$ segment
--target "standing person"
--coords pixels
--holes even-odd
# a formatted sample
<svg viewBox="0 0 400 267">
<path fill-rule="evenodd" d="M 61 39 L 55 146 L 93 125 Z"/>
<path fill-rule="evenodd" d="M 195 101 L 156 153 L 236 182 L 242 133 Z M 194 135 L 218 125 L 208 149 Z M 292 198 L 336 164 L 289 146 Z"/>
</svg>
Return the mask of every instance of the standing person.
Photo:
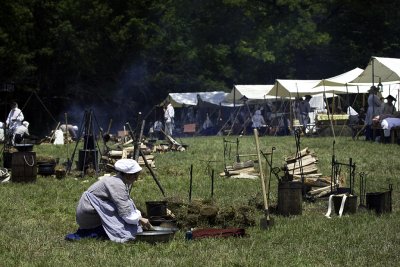
<svg viewBox="0 0 400 267">
<path fill-rule="evenodd" d="M 368 107 L 365 120 L 365 124 L 366 126 L 365 131 L 366 141 L 373 141 L 373 129 L 372 131 L 373 118 L 381 113 L 381 107 L 382 103 L 380 99 L 377 95 L 377 94 L 379 90 L 377 87 L 373 86 L 372 85 L 369 91 L 368 102 Z"/>
<path fill-rule="evenodd" d="M 300 123 L 302 126 L 303 124 L 303 132 L 305 133 L 307 126 L 308 125 L 310 121 L 309 114 L 311 110 L 311 107 L 309 102 L 312 97 L 311 95 L 305 95 L 303 100 L 299 103 Z"/>
<path fill-rule="evenodd" d="M 173 134 L 174 122 L 174 115 L 175 115 L 173 106 L 172 105 L 170 102 L 167 102 L 165 107 L 164 108 L 165 129 L 165 133 L 170 136 L 174 135 Z"/>
<path fill-rule="evenodd" d="M 20 144 L 23 140 L 24 138 L 29 136 L 29 130 L 28 132 L 29 122 L 25 121 L 23 121 L 22 125 L 16 127 L 13 137 L 12 142 L 13 146 L 15 144 Z"/>
<path fill-rule="evenodd" d="M 113 241 L 122 243 L 135 239 L 136 234 L 142 232 L 142 227 L 153 228 L 148 220 L 142 217 L 140 212 L 136 207 L 130 196 L 130 189 L 133 183 L 137 180 L 142 169 L 136 161 L 132 159 L 119 159 L 114 166 L 118 174 L 113 176 L 103 176 L 86 190 L 80 198 L 76 211 L 76 220 L 79 226 L 78 231 L 73 234 L 69 234 L 64 238 L 70 241 L 79 240 L 82 238 L 108 238 Z"/>
<path fill-rule="evenodd" d="M 386 115 L 388 114 L 393 115 L 396 110 L 395 106 L 394 106 L 393 102 L 396 101 L 396 97 L 395 99 L 392 95 L 388 95 L 385 99 L 387 100 L 387 103 L 384 103 L 383 106 L 382 111 L 382 115 Z"/>
<path fill-rule="evenodd" d="M 262 115 L 260 109 L 256 110 L 254 115 L 252 117 L 252 129 L 257 128 L 259 131 L 261 127 L 266 127 L 266 124 L 263 116 Z"/>
<path fill-rule="evenodd" d="M 65 135 L 68 129 L 68 133 L 69 135 L 73 141 L 76 141 L 78 137 L 78 129 L 79 129 L 77 125 L 73 125 L 69 124 L 67 125 L 63 124 L 59 127 Z"/>
<path fill-rule="evenodd" d="M 11 111 L 10 111 L 6 120 L 6 128 L 9 129 L 9 132 L 12 137 L 13 135 L 15 130 L 18 126 L 22 125 L 22 121 L 24 120 L 24 116 L 22 112 L 18 107 L 18 104 L 15 102 L 14 101 L 11 105 Z"/>
<path fill-rule="evenodd" d="M 154 134 L 157 139 L 161 140 L 163 139 L 163 135 L 161 131 L 163 127 L 162 119 L 160 119 L 162 118 L 158 119 L 154 122 L 153 131 L 154 129 Z"/>
</svg>

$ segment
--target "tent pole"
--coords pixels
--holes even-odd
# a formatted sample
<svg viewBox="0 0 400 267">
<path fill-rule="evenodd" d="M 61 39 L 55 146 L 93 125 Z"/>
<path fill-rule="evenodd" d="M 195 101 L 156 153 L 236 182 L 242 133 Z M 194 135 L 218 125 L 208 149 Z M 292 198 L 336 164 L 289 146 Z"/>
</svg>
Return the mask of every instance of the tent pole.
<svg viewBox="0 0 400 267">
<path fill-rule="evenodd" d="M 237 107 L 236 106 L 236 93 L 235 84 L 233 87 L 233 108 Z"/>
<path fill-rule="evenodd" d="M 330 115 L 329 105 L 326 97 L 324 79 L 323 81 L 323 89 L 324 87 L 323 97 L 327 106 L 327 112 L 328 118 L 330 122 L 332 133 L 334 138 L 334 142 L 336 142 L 335 132 L 334 129 L 333 125 L 332 118 Z"/>
<path fill-rule="evenodd" d="M 375 77 L 374 72 L 374 59 L 372 56 L 371 60 L 372 70 L 372 84 L 374 87 L 374 75 Z"/>
<path fill-rule="evenodd" d="M 278 92 L 279 82 L 276 80 L 275 82 L 277 86 L 276 86 L 275 101 L 275 115 L 274 117 L 276 121 L 277 119 L 277 108 L 276 104 L 277 106 L 277 102 Z M 274 136 L 276 132 L 276 127 L 275 129 L 275 131 Z M 278 125 L 279 127 L 279 124 Z"/>
</svg>

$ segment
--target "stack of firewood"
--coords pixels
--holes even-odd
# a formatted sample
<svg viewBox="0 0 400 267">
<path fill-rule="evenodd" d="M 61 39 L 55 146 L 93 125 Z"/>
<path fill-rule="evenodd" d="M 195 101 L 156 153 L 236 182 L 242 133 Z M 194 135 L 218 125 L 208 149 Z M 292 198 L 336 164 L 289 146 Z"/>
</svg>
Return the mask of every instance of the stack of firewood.
<svg viewBox="0 0 400 267">
<path fill-rule="evenodd" d="M 308 194 L 315 197 L 321 197 L 326 195 L 331 192 L 331 181 L 331 176 L 323 176 L 319 171 L 317 166 L 318 160 L 315 153 L 311 152 L 308 148 L 306 148 L 289 157 L 285 158 L 286 163 L 286 167 L 287 173 L 290 179 L 301 181 L 303 179 L 305 185 L 310 187 L 311 189 Z M 332 187 L 336 189 L 336 182 L 332 186 Z"/>
<path fill-rule="evenodd" d="M 244 162 L 235 162 L 230 166 L 226 166 L 224 172 L 220 173 L 221 178 L 222 177 L 237 178 L 252 179 L 256 179 L 259 177 L 259 173 L 255 170 L 254 165 L 254 161 L 252 160 L 248 160 Z"/>
<path fill-rule="evenodd" d="M 103 161 L 104 161 L 108 164 L 109 164 L 113 165 L 118 159 L 127 158 L 133 158 L 134 148 L 133 146 L 129 146 L 121 149 L 116 149 L 108 151 L 108 153 L 102 157 Z M 148 149 L 145 145 L 141 144 L 141 150 L 146 158 L 147 161 L 149 165 L 153 168 L 155 168 L 155 159 L 154 155 L 151 154 L 152 151 Z M 139 156 L 138 161 L 139 165 L 141 166 L 145 166 L 145 164 L 144 160 L 142 156 Z"/>
</svg>

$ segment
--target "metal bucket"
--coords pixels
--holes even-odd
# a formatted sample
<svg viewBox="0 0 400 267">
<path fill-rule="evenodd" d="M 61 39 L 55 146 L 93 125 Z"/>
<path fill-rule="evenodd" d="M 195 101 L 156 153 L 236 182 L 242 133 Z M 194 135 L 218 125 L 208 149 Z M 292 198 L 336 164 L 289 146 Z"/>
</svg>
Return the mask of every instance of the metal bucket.
<svg viewBox="0 0 400 267">
<path fill-rule="evenodd" d="M 14 182 L 35 182 L 36 180 L 37 174 L 36 157 L 36 153 L 34 152 L 17 152 L 13 153 L 12 161 L 11 176 L 11 181 Z"/>
<path fill-rule="evenodd" d="M 285 216 L 296 215 L 302 215 L 302 182 L 287 181 L 289 182 L 279 182 L 278 189 L 278 205 L 277 209 L 278 213 Z"/>
<path fill-rule="evenodd" d="M 366 193 L 366 205 L 368 209 L 373 210 L 378 214 L 386 213 L 390 213 L 392 211 L 391 190 L 384 192 L 378 192 Z"/>
<path fill-rule="evenodd" d="M 353 195 L 347 197 L 344 205 L 343 214 L 352 214 L 356 213 L 357 209 L 357 196 Z M 333 198 L 333 203 L 335 212 L 338 216 L 341 205 L 343 197 L 344 196 L 338 196 L 334 195 Z"/>
</svg>

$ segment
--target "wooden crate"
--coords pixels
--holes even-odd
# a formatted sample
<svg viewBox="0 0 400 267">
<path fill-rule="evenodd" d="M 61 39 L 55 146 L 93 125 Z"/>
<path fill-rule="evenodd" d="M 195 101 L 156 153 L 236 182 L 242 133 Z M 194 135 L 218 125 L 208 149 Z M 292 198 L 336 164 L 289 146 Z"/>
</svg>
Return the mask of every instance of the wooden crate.
<svg viewBox="0 0 400 267">
<path fill-rule="evenodd" d="M 183 132 L 188 134 L 192 134 L 196 133 L 196 124 L 186 124 L 185 123 Z"/>
</svg>

